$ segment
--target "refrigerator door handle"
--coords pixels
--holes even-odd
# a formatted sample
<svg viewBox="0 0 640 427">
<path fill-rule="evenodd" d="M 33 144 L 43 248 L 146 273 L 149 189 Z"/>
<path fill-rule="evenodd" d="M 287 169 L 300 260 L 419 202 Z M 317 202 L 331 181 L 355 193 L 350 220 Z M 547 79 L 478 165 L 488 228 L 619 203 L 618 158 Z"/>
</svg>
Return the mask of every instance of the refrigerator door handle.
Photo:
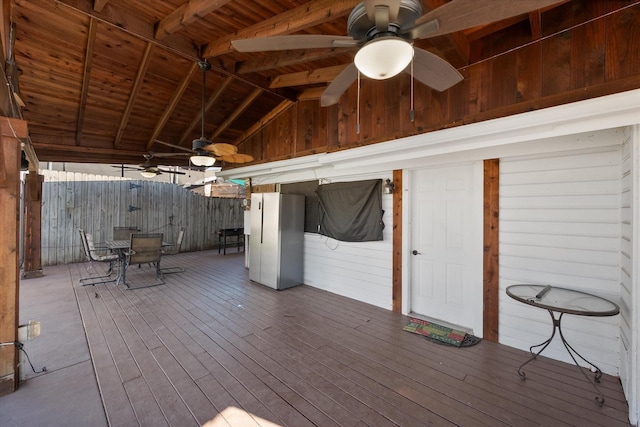
<svg viewBox="0 0 640 427">
<path fill-rule="evenodd" d="M 261 224 L 262 224 L 260 228 L 260 241 L 261 245 L 263 243 L 264 227 L 264 211 L 262 208 L 262 200 L 258 205 L 258 209 L 259 209 L 261 217 Z"/>
</svg>

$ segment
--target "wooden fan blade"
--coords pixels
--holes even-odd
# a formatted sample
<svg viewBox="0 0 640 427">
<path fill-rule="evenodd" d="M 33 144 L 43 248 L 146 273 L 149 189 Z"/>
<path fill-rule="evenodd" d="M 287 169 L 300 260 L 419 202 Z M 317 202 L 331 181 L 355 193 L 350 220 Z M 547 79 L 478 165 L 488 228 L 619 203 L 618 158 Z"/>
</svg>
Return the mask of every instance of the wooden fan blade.
<svg viewBox="0 0 640 427">
<path fill-rule="evenodd" d="M 219 156 L 218 159 L 229 163 L 245 163 L 250 162 L 254 160 L 252 156 L 245 154 L 238 153 L 238 154 Z"/>
<path fill-rule="evenodd" d="M 414 47 L 414 71 L 413 69 L 414 77 L 423 83 L 439 91 L 443 91 L 463 80 L 463 76 L 450 64 L 446 61 L 433 53 Z M 411 73 L 410 66 L 403 70 L 407 73 Z"/>
<path fill-rule="evenodd" d="M 212 153 L 216 156 L 220 156 L 231 155 L 235 154 L 239 151 L 235 145 L 224 143 L 213 143 L 204 147 L 204 150 Z"/>
<path fill-rule="evenodd" d="M 452 33 L 481 25 L 498 21 L 547 7 L 554 4 L 563 2 L 564 0 L 453 0 L 425 14 L 416 21 L 416 25 L 404 33 L 412 39 L 418 39 Z"/>
<path fill-rule="evenodd" d="M 156 139 L 154 139 L 154 142 L 167 146 L 175 148 L 181 150 L 191 153 L 194 151 L 188 148 L 166 142 Z"/>
<path fill-rule="evenodd" d="M 355 65 L 352 63 L 344 69 L 333 81 L 321 95 L 321 106 L 324 107 L 336 104 L 342 95 L 353 83 L 357 79 L 358 71 Z"/>
<path fill-rule="evenodd" d="M 356 46 L 359 42 L 348 36 L 316 35 L 286 35 L 282 36 L 265 37 L 248 39 L 240 39 L 231 41 L 232 46 L 239 52 L 250 52 L 273 51 L 319 48 L 340 47 L 351 47 Z"/>
</svg>

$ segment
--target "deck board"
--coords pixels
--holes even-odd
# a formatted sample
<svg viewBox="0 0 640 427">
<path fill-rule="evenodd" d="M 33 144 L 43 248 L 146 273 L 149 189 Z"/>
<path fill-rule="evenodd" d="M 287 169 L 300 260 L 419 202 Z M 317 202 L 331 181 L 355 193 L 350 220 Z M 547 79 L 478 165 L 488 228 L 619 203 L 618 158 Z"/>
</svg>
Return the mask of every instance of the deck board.
<svg viewBox="0 0 640 427">
<path fill-rule="evenodd" d="M 71 266 L 76 293 L 106 411 L 111 425 L 201 425 L 215 418 L 216 425 L 305 426 L 384 426 L 453 425 L 492 426 L 579 425 L 626 426 L 628 409 L 618 379 L 605 374 L 599 387 L 607 398 L 603 408 L 594 403 L 595 392 L 575 366 L 541 357 L 527 366 L 527 381 L 521 381 L 516 369 L 527 357 L 528 352 L 484 341 L 470 348 L 455 348 L 430 342 L 422 337 L 402 331 L 408 317 L 307 286 L 277 291 L 249 281 L 243 254 L 218 255 L 215 250 L 174 255 L 171 264 L 184 266 L 185 273 L 166 275 L 164 286 L 129 290 L 110 284 L 82 287 L 76 281 L 87 272 L 81 264 Z"/>
</svg>

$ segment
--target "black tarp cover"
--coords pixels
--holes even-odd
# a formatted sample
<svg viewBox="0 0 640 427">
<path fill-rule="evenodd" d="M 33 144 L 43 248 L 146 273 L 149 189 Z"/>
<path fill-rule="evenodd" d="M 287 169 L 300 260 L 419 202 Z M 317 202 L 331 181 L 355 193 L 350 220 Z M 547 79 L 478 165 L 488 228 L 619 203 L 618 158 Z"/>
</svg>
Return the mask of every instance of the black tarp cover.
<svg viewBox="0 0 640 427">
<path fill-rule="evenodd" d="M 383 232 L 381 188 L 382 179 L 361 181 L 332 183 L 318 186 L 316 192 L 319 198 L 320 210 L 320 234 L 342 241 L 356 242 L 369 241 L 378 241 L 383 239 Z"/>
</svg>

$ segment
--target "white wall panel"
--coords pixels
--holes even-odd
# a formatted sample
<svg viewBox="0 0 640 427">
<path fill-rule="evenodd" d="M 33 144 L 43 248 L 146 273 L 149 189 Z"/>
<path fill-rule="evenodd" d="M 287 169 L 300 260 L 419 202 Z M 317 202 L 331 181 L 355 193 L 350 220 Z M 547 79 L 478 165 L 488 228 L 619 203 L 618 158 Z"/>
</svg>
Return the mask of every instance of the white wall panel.
<svg viewBox="0 0 640 427">
<path fill-rule="evenodd" d="M 304 283 L 308 285 L 391 310 L 392 306 L 392 228 L 393 214 L 392 195 L 382 194 L 383 221 L 385 225 L 383 232 L 383 240 L 375 242 L 342 242 L 319 234 L 305 233 L 304 242 Z M 392 174 L 388 171 L 373 175 L 356 175 L 336 177 L 331 177 L 326 181 L 335 182 L 390 178 Z"/>
<path fill-rule="evenodd" d="M 579 151 L 506 158 L 501 159 L 500 176 L 500 343 L 527 350 L 532 345 L 542 342 L 551 335 L 552 321 L 547 311 L 522 304 L 508 297 L 505 290 L 508 285 L 519 283 L 533 283 L 548 284 L 594 293 L 618 302 L 620 295 L 621 205 L 621 146 L 623 142 L 622 137 L 618 145 Z M 562 320 L 564 336 L 577 351 L 609 374 L 618 375 L 620 366 L 620 316 L 601 318 L 565 315 Z M 545 351 L 543 355 L 571 363 L 571 359 L 557 337 Z"/>
</svg>

